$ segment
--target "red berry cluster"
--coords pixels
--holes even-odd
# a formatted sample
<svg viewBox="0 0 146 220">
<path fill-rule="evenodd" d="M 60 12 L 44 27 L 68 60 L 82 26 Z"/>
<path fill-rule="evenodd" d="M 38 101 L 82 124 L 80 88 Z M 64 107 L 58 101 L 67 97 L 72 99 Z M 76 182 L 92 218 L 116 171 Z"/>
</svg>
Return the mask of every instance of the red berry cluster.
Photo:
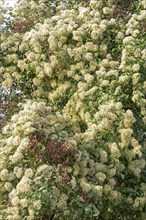
<svg viewBox="0 0 146 220">
<path fill-rule="evenodd" d="M 9 198 L 8 197 L 7 202 L 8 207 L 12 207 L 11 199 Z"/>
<path fill-rule="evenodd" d="M 66 185 L 71 178 L 68 173 L 64 170 L 65 168 L 63 165 L 61 168 L 57 168 L 52 172 L 52 176 L 50 176 L 54 179 L 57 177 L 55 176 L 60 176 L 61 178 L 60 185 L 64 186 L 65 185 Z"/>
<path fill-rule="evenodd" d="M 31 24 L 32 26 L 32 22 L 25 21 L 21 21 L 17 23 L 15 23 L 14 27 L 14 31 L 19 33 L 23 31 L 27 31 L 30 26 Z"/>
<path fill-rule="evenodd" d="M 48 158 L 49 163 L 53 163 L 57 165 L 58 164 L 64 164 L 64 165 L 69 163 L 69 159 L 75 154 L 75 150 L 69 148 L 67 144 L 65 143 L 62 145 L 58 143 L 55 141 L 51 141 L 47 143 L 47 147 L 46 150 L 47 150 Z"/>
<path fill-rule="evenodd" d="M 49 140 L 47 139 L 45 134 L 44 131 L 38 131 L 29 135 L 29 139 L 31 144 L 31 148 L 35 153 L 38 158 L 38 159 L 45 160 L 45 162 L 47 162 L 52 165 L 64 164 L 64 165 L 69 163 L 69 159 L 71 159 L 74 155 L 76 151 L 75 149 L 72 149 L 68 147 L 67 143 L 61 144 L 58 142 L 54 140 Z"/>
<path fill-rule="evenodd" d="M 52 53 L 49 48 L 49 45 L 48 41 L 42 41 L 44 42 L 40 42 L 42 47 L 47 54 L 48 60 L 50 57 L 50 56 Z"/>
<path fill-rule="evenodd" d="M 62 176 L 61 177 L 61 185 L 65 185 L 69 180 L 70 178 L 66 171 L 65 171 L 67 166 L 70 165 L 71 160 L 72 162 L 73 157 L 76 152 L 76 149 L 72 149 L 68 147 L 67 143 L 61 144 L 58 142 L 54 140 L 48 140 L 48 139 L 45 134 L 44 131 L 36 131 L 36 132 L 29 135 L 30 144 L 31 149 L 34 153 L 36 158 L 38 161 L 42 161 L 49 164 L 54 166 L 55 168 L 52 174 L 52 178 L 54 178 L 58 175 Z"/>
</svg>

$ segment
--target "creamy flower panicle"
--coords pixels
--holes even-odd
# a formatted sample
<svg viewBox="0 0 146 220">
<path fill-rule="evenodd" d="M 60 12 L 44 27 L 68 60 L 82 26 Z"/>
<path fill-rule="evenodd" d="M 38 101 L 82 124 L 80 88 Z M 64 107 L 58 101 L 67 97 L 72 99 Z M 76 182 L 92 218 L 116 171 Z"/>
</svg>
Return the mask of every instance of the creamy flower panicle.
<svg viewBox="0 0 146 220">
<path fill-rule="evenodd" d="M 145 109 L 146 103 L 144 94 L 146 87 L 144 79 L 146 50 L 144 44 L 144 38 L 146 14 L 146 1 L 142 0 L 138 2 L 137 9 L 126 14 L 114 0 L 90 0 L 88 4 L 76 4 L 70 8 L 64 4 L 57 5 L 55 15 L 44 0 L 26 2 L 26 0 L 21 0 L 14 10 L 14 31 L 6 38 L 2 33 L 1 44 L 4 64 L 0 68 L 1 84 L 4 89 L 9 89 L 13 87 L 26 88 L 25 94 L 33 98 L 19 104 L 20 109 L 2 129 L 0 136 L 0 195 L 2 202 L 0 199 L 0 219 L 23 219 L 30 220 L 47 217 L 54 213 L 56 219 L 89 219 L 112 218 L 117 219 L 126 217 L 128 219 L 133 215 L 135 219 L 145 219 L 145 199 L 146 193 L 145 174 L 144 170 L 146 165 L 144 135 L 144 129 L 146 121 L 146 113 Z M 121 217 L 121 212 L 126 213 Z M 117 16 L 117 10 L 121 10 Z M 104 212 L 108 208 L 108 214 Z"/>
</svg>

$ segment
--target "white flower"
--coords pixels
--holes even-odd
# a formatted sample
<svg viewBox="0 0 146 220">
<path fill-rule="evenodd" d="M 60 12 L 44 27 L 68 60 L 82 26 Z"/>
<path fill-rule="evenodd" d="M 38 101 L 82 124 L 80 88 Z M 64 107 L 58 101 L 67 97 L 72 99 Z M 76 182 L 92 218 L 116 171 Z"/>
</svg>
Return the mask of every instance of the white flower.
<svg viewBox="0 0 146 220">
<path fill-rule="evenodd" d="M 24 208 L 28 207 L 28 200 L 25 198 L 20 200 L 20 205 Z"/>
<path fill-rule="evenodd" d="M 140 34 L 140 31 L 138 30 L 134 30 L 132 33 L 133 38 L 134 37 L 138 37 L 136 36 Z"/>
<path fill-rule="evenodd" d="M 8 215 L 7 218 L 7 220 L 21 220 L 21 216 L 19 215 Z"/>
<path fill-rule="evenodd" d="M 7 125 L 2 129 L 2 133 L 5 134 L 7 134 L 10 130 L 10 125 L 9 124 Z"/>
<path fill-rule="evenodd" d="M 93 192 L 99 196 L 102 196 L 103 191 L 103 187 L 101 186 L 94 186 L 93 188 Z"/>
<path fill-rule="evenodd" d="M 16 172 L 15 170 L 13 171 L 17 173 L 15 174 L 18 179 L 20 179 L 22 177 L 23 173 L 23 168 L 17 168 Z"/>
<path fill-rule="evenodd" d="M 10 88 L 12 85 L 13 84 L 13 80 L 11 78 L 7 78 L 6 80 L 2 82 L 2 86 L 5 88 Z"/>
<path fill-rule="evenodd" d="M 27 183 L 19 182 L 21 183 L 18 183 L 16 188 L 18 192 L 19 193 L 26 193 L 30 192 L 31 188 L 29 184 Z"/>
<path fill-rule="evenodd" d="M 131 127 L 136 120 L 134 117 L 133 112 L 131 110 L 127 110 L 125 114 L 124 121 L 125 128 L 126 127 Z"/>
<path fill-rule="evenodd" d="M 95 176 L 97 179 L 98 180 L 101 182 L 104 182 L 106 178 L 106 175 L 104 173 L 100 172 L 98 172 L 98 174 L 97 172 Z"/>
<path fill-rule="evenodd" d="M 93 57 L 92 53 L 88 53 L 86 54 L 85 55 L 85 59 L 88 61 L 92 61 Z"/>
<path fill-rule="evenodd" d="M 108 15 L 109 13 L 110 15 L 112 11 L 113 10 L 107 7 L 104 7 L 103 10 L 103 14 Z"/>
<path fill-rule="evenodd" d="M 141 76 L 141 74 L 139 73 L 135 73 L 132 75 L 132 79 L 133 85 L 136 85 L 138 82 Z"/>
<path fill-rule="evenodd" d="M 26 177 L 30 177 L 31 178 L 34 174 L 33 170 L 29 168 L 27 169 L 26 169 L 24 174 Z"/>
<path fill-rule="evenodd" d="M 119 81 L 120 84 L 123 84 L 128 83 L 129 79 L 129 76 L 125 75 L 126 76 L 122 75 L 124 76 L 120 76 L 118 81 Z"/>
<path fill-rule="evenodd" d="M 91 185 L 85 182 L 86 181 L 82 179 L 80 183 L 81 188 L 82 186 L 83 191 L 88 192 L 92 189 Z"/>
<path fill-rule="evenodd" d="M 131 36 L 127 37 L 123 39 L 123 44 L 127 44 L 133 41 L 135 39 Z"/>
<path fill-rule="evenodd" d="M 24 157 L 22 153 L 17 152 L 12 156 L 11 155 L 10 159 L 14 165 L 16 163 L 19 161 Z"/>
<path fill-rule="evenodd" d="M 88 82 L 89 82 L 93 81 L 94 77 L 90 74 L 86 74 L 84 77 L 84 79 Z"/>
<path fill-rule="evenodd" d="M 50 169 L 49 165 L 45 164 L 41 165 L 37 168 L 37 173 L 38 175 L 42 173 L 50 170 Z"/>
<path fill-rule="evenodd" d="M 117 37 L 117 38 L 122 40 L 123 38 L 124 40 L 124 36 L 123 32 L 118 32 Z"/>
<path fill-rule="evenodd" d="M 72 177 L 71 184 L 71 185 L 73 189 L 75 188 L 77 183 L 75 177 Z"/>
<path fill-rule="evenodd" d="M 102 29 L 98 28 L 97 30 L 93 30 L 91 33 L 91 37 L 93 40 L 97 40 L 101 38 L 102 36 L 102 32 L 103 34 Z"/>
<path fill-rule="evenodd" d="M 9 176 L 9 171 L 7 169 L 3 169 L 0 173 L 0 179 L 3 181 L 7 180 Z"/>
<path fill-rule="evenodd" d="M 12 206 L 13 205 L 14 206 L 18 206 L 20 201 L 18 196 L 17 196 L 11 199 Z"/>
<path fill-rule="evenodd" d="M 79 93 L 79 96 L 82 101 L 85 97 L 86 93 L 85 91 L 81 91 L 83 92 Z"/>
<path fill-rule="evenodd" d="M 78 17 L 81 18 L 83 18 L 86 13 L 88 10 L 87 8 L 80 6 L 78 7 L 79 13 Z"/>
<path fill-rule="evenodd" d="M 33 207 L 29 207 L 28 210 L 29 215 L 30 219 L 34 219 L 35 211 L 31 208 Z"/>
<path fill-rule="evenodd" d="M 109 84 L 109 80 L 103 80 L 101 83 L 101 84 L 103 87 L 107 87 Z"/>
<path fill-rule="evenodd" d="M 4 186 L 7 191 L 11 191 L 13 189 L 13 185 L 9 182 L 6 182 Z"/>
<path fill-rule="evenodd" d="M 133 130 L 130 128 L 126 128 L 128 129 L 122 129 L 119 131 L 121 135 L 121 145 L 122 149 L 123 147 L 127 147 L 128 146 L 131 139 L 131 135 L 133 134 Z"/>
<path fill-rule="evenodd" d="M 116 168 L 112 168 L 108 171 L 108 175 L 111 177 L 115 176 L 116 172 L 117 172 Z"/>
<path fill-rule="evenodd" d="M 138 72 L 140 69 L 140 65 L 138 64 L 134 64 L 132 67 L 132 71 L 134 72 Z"/>
<path fill-rule="evenodd" d="M 34 202 L 33 200 L 33 205 L 34 209 L 39 210 L 41 209 L 42 203 L 41 205 L 41 200 L 35 200 Z"/>
<path fill-rule="evenodd" d="M 44 63 L 44 71 L 47 76 L 51 76 L 53 71 L 52 72 L 52 68 L 49 63 Z"/>
<path fill-rule="evenodd" d="M 87 96 L 95 94 L 95 93 L 97 90 L 98 89 L 97 86 L 92 87 L 91 89 L 86 92 L 86 96 Z"/>
<path fill-rule="evenodd" d="M 41 80 L 38 78 L 34 78 L 33 81 L 34 85 L 38 86 L 39 85 L 41 84 Z"/>
<path fill-rule="evenodd" d="M 9 198 L 12 199 L 16 197 L 17 197 L 18 193 L 16 189 L 13 189 L 9 194 Z"/>
<path fill-rule="evenodd" d="M 20 144 L 21 138 L 19 136 L 15 136 L 12 143 L 13 143 L 14 146 L 18 146 Z"/>
</svg>

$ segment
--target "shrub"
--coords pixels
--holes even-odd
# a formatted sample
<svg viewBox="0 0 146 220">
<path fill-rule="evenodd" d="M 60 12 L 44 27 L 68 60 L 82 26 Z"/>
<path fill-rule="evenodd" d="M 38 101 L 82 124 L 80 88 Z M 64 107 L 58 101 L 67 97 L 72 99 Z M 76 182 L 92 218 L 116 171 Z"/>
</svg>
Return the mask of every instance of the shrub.
<svg viewBox="0 0 146 220">
<path fill-rule="evenodd" d="M 92 0 L 80 5 L 78 3 L 72 6 L 65 3 L 55 7 L 55 12 L 47 11 L 51 6 L 44 1 L 45 13 L 40 1 L 31 1 L 26 11 L 30 17 L 30 10 L 38 11 L 31 20 L 23 19 L 25 1 L 20 1 L 18 8 L 14 10 L 14 19 L 12 29 L 7 39 L 2 34 L 2 65 L 0 72 L 2 79 L 1 85 L 4 89 L 14 87 L 13 91 L 21 91 L 22 102 L 17 111 L 2 129 L 0 144 L 1 148 L 0 155 L 0 185 L 1 203 L 0 218 L 14 220 L 18 219 L 31 220 L 36 219 L 40 220 L 51 218 L 65 220 L 82 220 L 91 219 L 108 220 L 112 219 L 141 220 L 146 218 L 146 179 L 145 175 L 146 159 L 145 131 L 146 113 L 145 91 L 146 87 L 145 78 L 145 27 L 146 15 L 145 11 L 146 5 L 145 1 L 133 1 L 127 9 L 116 0 Z M 36 14 L 42 15 L 40 19 Z M 123 11 L 118 12 L 119 8 Z"/>
</svg>

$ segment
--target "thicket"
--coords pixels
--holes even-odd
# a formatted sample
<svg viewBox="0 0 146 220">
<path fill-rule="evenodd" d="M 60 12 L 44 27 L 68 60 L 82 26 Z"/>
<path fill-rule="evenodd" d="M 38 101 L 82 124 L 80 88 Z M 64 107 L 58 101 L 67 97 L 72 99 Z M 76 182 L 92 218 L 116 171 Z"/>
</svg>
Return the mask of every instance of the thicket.
<svg viewBox="0 0 146 220">
<path fill-rule="evenodd" d="M 146 114 L 146 83 L 145 79 L 146 57 L 146 0 L 129 1 L 125 0 L 56 1 L 42 0 L 19 0 L 13 11 L 8 13 L 12 16 L 9 18 L 4 7 L 0 8 L 1 33 L 0 44 L 0 112 L 1 116 L 0 125 L 0 220 L 45 220 L 50 219 L 59 220 L 84 220 L 88 219 L 111 220 L 146 220 L 146 140 L 145 136 Z"/>
</svg>

